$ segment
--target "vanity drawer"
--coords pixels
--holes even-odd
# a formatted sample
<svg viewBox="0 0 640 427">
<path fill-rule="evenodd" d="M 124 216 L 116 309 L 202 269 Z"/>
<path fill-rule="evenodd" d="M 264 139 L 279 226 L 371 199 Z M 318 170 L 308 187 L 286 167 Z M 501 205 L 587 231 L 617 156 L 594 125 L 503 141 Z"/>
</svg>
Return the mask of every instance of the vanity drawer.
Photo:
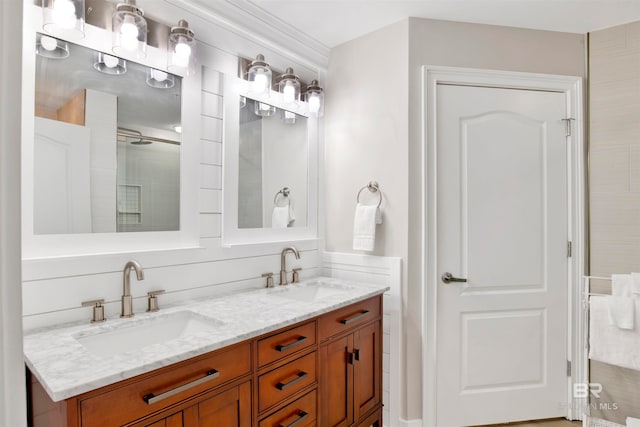
<svg viewBox="0 0 640 427">
<path fill-rule="evenodd" d="M 122 387 L 108 387 L 108 390 L 80 401 L 81 423 L 82 427 L 93 426 L 121 425 L 180 402 L 205 391 L 251 372 L 251 346 L 248 342 L 220 351 L 216 351 L 209 356 L 180 365 L 159 370 L 157 375 L 147 376 L 143 379 L 132 383 L 127 381 Z"/>
<path fill-rule="evenodd" d="M 259 412 L 267 409 L 273 405 L 301 390 L 311 384 L 315 383 L 317 379 L 316 372 L 316 351 L 289 363 L 260 376 L 258 382 Z"/>
<path fill-rule="evenodd" d="M 375 297 L 326 314 L 320 317 L 318 330 L 319 332 L 319 340 L 322 341 L 327 339 L 344 331 L 348 331 L 354 327 L 374 320 L 381 314 L 381 297 Z"/>
<path fill-rule="evenodd" d="M 315 390 L 310 392 L 259 422 L 259 427 L 284 427 L 293 426 L 300 427 L 315 426 L 317 414 L 317 394 Z"/>
<path fill-rule="evenodd" d="M 258 342 L 258 366 L 261 367 L 301 350 L 313 346 L 316 342 L 316 322 L 311 322 L 263 339 Z"/>
</svg>

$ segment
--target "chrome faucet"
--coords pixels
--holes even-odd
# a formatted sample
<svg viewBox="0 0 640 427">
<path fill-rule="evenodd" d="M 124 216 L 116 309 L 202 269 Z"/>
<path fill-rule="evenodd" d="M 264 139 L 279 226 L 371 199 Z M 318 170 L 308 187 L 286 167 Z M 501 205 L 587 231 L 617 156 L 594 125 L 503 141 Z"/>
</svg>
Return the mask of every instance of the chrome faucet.
<svg viewBox="0 0 640 427">
<path fill-rule="evenodd" d="M 144 280 L 144 275 L 143 268 L 136 260 L 131 260 L 125 264 L 123 272 L 123 285 L 122 306 L 121 317 L 131 317 L 134 315 L 132 305 L 132 297 L 130 293 L 130 274 L 132 267 L 135 271 L 138 280 Z"/>
<path fill-rule="evenodd" d="M 285 247 L 281 253 L 281 262 L 280 281 L 279 285 L 285 285 L 289 283 L 287 278 L 286 263 L 286 255 L 289 251 L 294 254 L 296 259 L 300 259 L 300 255 L 298 251 L 295 247 Z"/>
</svg>

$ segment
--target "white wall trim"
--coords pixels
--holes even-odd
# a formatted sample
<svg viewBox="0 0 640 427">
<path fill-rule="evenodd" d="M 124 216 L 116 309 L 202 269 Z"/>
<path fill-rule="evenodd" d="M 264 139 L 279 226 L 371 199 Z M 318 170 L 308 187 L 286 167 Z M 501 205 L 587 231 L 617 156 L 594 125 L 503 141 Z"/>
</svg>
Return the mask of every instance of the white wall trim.
<svg viewBox="0 0 640 427">
<path fill-rule="evenodd" d="M 1 1 L 0 7 L 0 181 L 0 425 L 17 427 L 26 426 L 26 392 L 25 369 L 22 347 L 22 310 L 21 277 L 20 153 L 21 130 L 20 123 L 20 97 L 22 74 L 21 60 L 22 56 L 22 44 L 23 2 L 13 1 Z"/>
<path fill-rule="evenodd" d="M 575 119 L 572 135 L 568 140 L 569 176 L 569 239 L 573 241 L 573 256 L 570 261 L 568 292 L 569 313 L 568 324 L 569 336 L 568 355 L 574 364 L 573 375 L 568 379 L 567 400 L 571 404 L 566 417 L 578 420 L 581 416 L 577 402 L 573 400 L 570 392 L 575 382 L 585 382 L 587 366 L 583 366 L 584 356 L 581 340 L 583 328 L 582 288 L 579 283 L 584 273 L 584 247 L 585 243 L 584 214 L 584 163 L 583 130 L 585 126 L 583 116 L 582 77 L 566 76 L 424 65 L 422 69 L 422 111 L 421 176 L 422 196 L 421 215 L 423 219 L 421 241 L 421 281 L 424 290 L 422 308 L 423 346 L 423 421 L 425 425 L 437 427 L 436 383 L 437 363 L 436 351 L 437 339 L 436 308 L 438 279 L 436 268 L 437 220 L 436 190 L 437 166 L 435 159 L 436 119 L 436 85 L 442 83 L 551 91 L 565 93 L 568 116 Z"/>
<path fill-rule="evenodd" d="M 387 257 L 329 252 L 323 252 L 322 257 L 322 275 L 349 280 L 387 284 L 391 287 L 384 295 L 384 314 L 385 324 L 383 329 L 388 335 L 388 372 L 384 361 L 383 388 L 384 393 L 388 393 L 388 420 L 384 424 L 390 427 L 397 426 L 418 426 L 422 424 L 418 421 L 411 421 L 410 424 L 400 418 L 401 399 L 401 356 L 400 352 L 402 332 L 401 321 L 402 316 L 401 305 L 402 261 L 401 257 Z M 386 405 L 383 411 L 386 418 Z M 388 390 L 385 384 L 388 383 Z"/>
</svg>

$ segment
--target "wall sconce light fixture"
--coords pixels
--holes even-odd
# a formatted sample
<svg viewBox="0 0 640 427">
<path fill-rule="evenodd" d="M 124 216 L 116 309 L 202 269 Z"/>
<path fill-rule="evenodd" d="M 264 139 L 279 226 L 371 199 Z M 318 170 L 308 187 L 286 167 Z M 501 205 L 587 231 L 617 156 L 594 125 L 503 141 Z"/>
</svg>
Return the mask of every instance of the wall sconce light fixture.
<svg viewBox="0 0 640 427">
<path fill-rule="evenodd" d="M 276 107 L 268 104 L 257 101 L 254 101 L 254 113 L 259 116 L 265 117 L 269 117 L 275 114 L 276 112 Z"/>
<path fill-rule="evenodd" d="M 85 0 L 43 0 L 43 29 L 48 33 L 57 36 L 73 40 L 84 38 L 85 10 Z"/>
<path fill-rule="evenodd" d="M 177 26 L 171 28 L 168 40 L 168 70 L 174 72 L 180 72 L 187 77 L 195 71 L 194 61 L 195 40 L 193 31 L 189 27 L 187 20 L 180 20 Z"/>
<path fill-rule="evenodd" d="M 112 46 L 113 52 L 119 55 L 126 55 L 141 59 L 146 57 L 147 39 L 147 23 L 143 16 L 144 12 L 136 6 L 135 0 L 125 0 L 125 2 L 117 5 L 112 17 L 113 44 Z"/>
<path fill-rule="evenodd" d="M 41 56 L 52 59 L 63 59 L 69 57 L 69 50 L 68 43 L 46 35 L 42 34 L 37 34 L 36 49 L 36 53 Z"/>
<path fill-rule="evenodd" d="M 324 91 L 319 85 L 318 80 L 312 80 L 311 84 L 306 88 L 305 99 L 308 103 L 309 113 L 312 117 L 322 117 L 324 114 Z"/>
<path fill-rule="evenodd" d="M 174 87 L 175 83 L 175 77 L 171 74 L 157 69 L 147 68 L 146 84 L 151 87 L 161 89 L 168 89 Z"/>
<path fill-rule="evenodd" d="M 259 54 L 251 63 L 248 70 L 248 80 L 250 83 L 250 91 L 254 94 L 263 95 L 267 98 L 269 96 L 272 83 L 272 71 L 270 65 L 266 63 L 263 55 Z"/>
<path fill-rule="evenodd" d="M 115 75 L 120 75 L 126 73 L 127 69 L 126 60 L 110 55 L 98 51 L 97 60 L 94 64 L 94 68 L 99 71 L 106 74 Z"/>
<path fill-rule="evenodd" d="M 286 124 L 295 124 L 296 122 L 296 114 L 292 112 L 285 110 L 280 110 L 282 111 L 281 118 L 282 122 Z"/>
<path fill-rule="evenodd" d="M 300 90 L 301 86 L 299 77 L 294 74 L 293 68 L 289 67 L 282 76 L 278 84 L 278 89 L 283 95 L 283 100 L 286 105 L 297 105 L 298 101 L 300 97 Z"/>
</svg>

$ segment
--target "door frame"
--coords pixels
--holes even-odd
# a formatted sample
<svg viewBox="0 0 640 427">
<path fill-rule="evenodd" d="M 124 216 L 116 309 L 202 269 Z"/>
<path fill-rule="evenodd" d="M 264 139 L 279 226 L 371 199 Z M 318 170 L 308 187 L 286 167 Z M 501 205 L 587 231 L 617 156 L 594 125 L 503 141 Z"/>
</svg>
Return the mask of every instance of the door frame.
<svg viewBox="0 0 640 427">
<path fill-rule="evenodd" d="M 567 137 L 568 205 L 568 237 L 572 244 L 572 256 L 568 260 L 567 354 L 572 367 L 567 386 L 567 406 L 566 417 L 572 419 L 581 419 L 581 400 L 572 397 L 573 384 L 588 382 L 586 351 L 583 344 L 585 325 L 583 313 L 581 279 L 584 274 L 585 235 L 585 170 L 583 81 L 582 77 L 424 65 L 422 69 L 421 154 L 421 237 L 420 278 L 423 285 L 422 318 L 422 401 L 422 422 L 424 426 L 437 426 L 437 317 L 436 306 L 438 286 L 437 266 L 437 164 L 436 160 L 437 84 L 450 84 L 559 92 L 565 94 L 566 106 L 571 127 L 571 135 Z"/>
</svg>

